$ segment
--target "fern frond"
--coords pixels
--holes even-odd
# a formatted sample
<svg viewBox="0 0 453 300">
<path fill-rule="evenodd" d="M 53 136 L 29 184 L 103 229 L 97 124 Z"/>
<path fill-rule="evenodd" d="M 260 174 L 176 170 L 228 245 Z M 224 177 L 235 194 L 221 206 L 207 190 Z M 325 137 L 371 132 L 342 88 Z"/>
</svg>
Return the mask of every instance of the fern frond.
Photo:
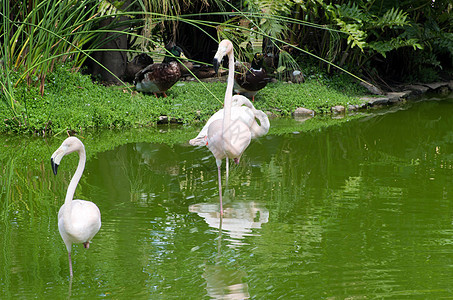
<svg viewBox="0 0 453 300">
<path fill-rule="evenodd" d="M 436 47 L 445 51 L 448 51 L 453 58 L 453 33 L 444 33 L 440 35 L 440 37 L 434 40 L 433 43 Z"/>
<path fill-rule="evenodd" d="M 379 53 L 383 56 L 386 57 L 386 53 L 390 51 L 395 50 L 402 47 L 413 47 L 414 50 L 419 49 L 423 49 L 423 47 L 419 42 L 417 39 L 403 39 L 399 37 L 395 38 L 393 38 L 389 40 L 372 42 L 368 43 L 368 48 L 369 48 Z"/>
<path fill-rule="evenodd" d="M 354 20 L 360 23 L 361 23 L 365 22 L 369 20 L 368 15 L 363 12 L 361 8 L 359 8 L 357 4 L 348 2 L 350 3 L 340 5 L 336 5 L 338 16 L 340 18 L 345 19 L 349 19 Z"/>
<path fill-rule="evenodd" d="M 408 24 L 407 17 L 407 13 L 401 10 L 392 8 L 393 9 L 388 10 L 382 17 L 378 18 L 376 22 L 374 22 L 375 27 L 383 28 L 387 27 L 391 28 L 395 26 L 403 26 Z"/>
</svg>

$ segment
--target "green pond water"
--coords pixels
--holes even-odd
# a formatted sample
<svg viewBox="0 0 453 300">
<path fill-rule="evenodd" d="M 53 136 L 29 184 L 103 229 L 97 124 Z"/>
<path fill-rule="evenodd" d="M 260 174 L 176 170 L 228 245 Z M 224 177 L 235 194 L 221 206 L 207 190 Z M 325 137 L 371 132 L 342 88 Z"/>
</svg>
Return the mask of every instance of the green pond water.
<svg viewBox="0 0 453 300">
<path fill-rule="evenodd" d="M 113 132 L 109 131 L 83 136 L 88 158 L 84 174 L 74 197 L 94 201 L 102 211 L 102 226 L 88 250 L 79 244 L 73 246 L 74 278 L 70 281 L 66 249 L 58 232 L 57 215 L 77 163 L 77 154 L 64 157 L 56 177 L 51 171 L 50 157 L 65 138 L 63 134 L 47 139 L 0 135 L 0 299 L 100 299 L 358 299 L 371 298 L 436 299 L 453 297 L 453 95 L 432 97 L 424 101 L 336 120 L 329 118 L 316 118 L 304 122 L 283 119 L 271 120 L 271 130 L 268 135 L 251 143 L 238 166 L 231 166 L 228 187 L 225 191 L 225 217 L 220 219 L 215 161 L 206 147 L 190 147 L 186 141 L 195 136 L 199 128 L 185 126 Z"/>
</svg>

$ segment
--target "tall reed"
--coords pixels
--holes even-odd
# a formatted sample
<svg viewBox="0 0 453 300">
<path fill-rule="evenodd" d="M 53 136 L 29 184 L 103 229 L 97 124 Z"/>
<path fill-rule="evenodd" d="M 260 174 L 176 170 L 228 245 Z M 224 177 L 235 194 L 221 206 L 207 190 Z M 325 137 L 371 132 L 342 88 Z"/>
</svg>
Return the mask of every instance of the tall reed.
<svg viewBox="0 0 453 300">
<path fill-rule="evenodd" d="M 40 87 L 41 94 L 43 94 L 46 74 L 52 71 L 56 61 L 64 62 L 72 59 L 75 67 L 80 66 L 83 61 L 78 55 L 81 49 L 93 36 L 90 32 L 93 23 L 88 21 L 96 16 L 96 1 L 90 0 L 77 1 L 59 0 L 45 1 L 33 0 L 30 6 L 23 6 L 19 8 L 20 12 L 15 18 L 8 20 L 15 26 L 8 31 L 13 33 L 9 45 L 11 60 L 8 67 L 23 71 L 15 83 L 16 85 L 22 80 L 26 80 L 28 84 L 35 83 Z M 6 17 L 12 17 L 9 11 Z M 21 16 L 25 16 L 22 20 Z"/>
</svg>

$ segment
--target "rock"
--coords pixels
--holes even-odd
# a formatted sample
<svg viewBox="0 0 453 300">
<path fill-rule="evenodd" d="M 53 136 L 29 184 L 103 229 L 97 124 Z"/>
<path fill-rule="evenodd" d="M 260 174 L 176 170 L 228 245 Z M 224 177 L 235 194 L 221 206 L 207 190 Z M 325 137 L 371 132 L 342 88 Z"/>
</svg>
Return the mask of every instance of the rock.
<svg viewBox="0 0 453 300">
<path fill-rule="evenodd" d="M 270 111 L 265 111 L 265 114 L 270 118 L 275 118 L 279 116 L 275 113 Z"/>
<path fill-rule="evenodd" d="M 359 105 L 349 105 L 348 107 L 348 111 L 357 111 L 359 109 Z"/>
<path fill-rule="evenodd" d="M 439 93 L 443 95 L 446 95 L 450 93 L 450 90 L 448 86 L 443 86 L 439 89 Z"/>
<path fill-rule="evenodd" d="M 372 101 L 369 102 L 370 106 L 385 105 L 387 105 L 389 102 L 389 98 L 387 97 L 382 97 L 378 98 L 374 98 Z"/>
<path fill-rule="evenodd" d="M 385 105 L 387 105 L 389 101 L 389 98 L 387 97 L 378 97 L 380 98 L 374 97 L 363 97 L 359 99 L 364 102 L 360 107 L 360 108 L 364 108 L 368 106 Z"/>
<path fill-rule="evenodd" d="M 315 114 L 313 110 L 307 109 L 302 107 L 298 107 L 293 113 L 294 118 L 295 117 L 300 116 L 314 116 L 314 114 Z"/>
<path fill-rule="evenodd" d="M 170 118 L 168 116 L 162 115 L 163 116 L 159 116 L 159 121 L 158 119 L 157 124 L 167 124 L 169 123 L 182 124 L 184 120 L 175 118 L 174 117 Z"/>
<path fill-rule="evenodd" d="M 303 122 L 313 117 L 315 113 L 314 112 L 313 110 L 307 109 L 302 107 L 298 107 L 293 113 L 293 116 L 296 121 Z"/>
<path fill-rule="evenodd" d="M 168 117 L 169 116 L 159 116 L 159 119 L 157 123 L 160 124 L 165 124 L 169 122 Z"/>
<path fill-rule="evenodd" d="M 446 82 L 438 82 L 436 83 L 431 83 L 423 84 L 426 86 L 430 89 L 432 90 L 436 90 L 443 87 L 448 86 L 448 83 Z"/>
<path fill-rule="evenodd" d="M 405 91 L 401 92 L 390 92 L 385 95 L 388 97 L 390 103 L 394 103 L 402 101 L 406 98 L 411 94 L 411 91 Z"/>
<path fill-rule="evenodd" d="M 332 106 L 331 110 L 333 113 L 338 114 L 344 114 L 345 112 L 345 107 L 343 106 L 338 105 L 333 107 Z"/>
<path fill-rule="evenodd" d="M 453 80 L 450 80 L 448 84 L 449 89 L 453 91 Z"/>
<path fill-rule="evenodd" d="M 366 82 L 360 82 L 360 86 L 361 85 L 368 89 L 368 91 L 369 91 L 373 94 L 380 95 L 384 94 L 383 93 L 379 88 L 373 85 Z"/>
<path fill-rule="evenodd" d="M 364 109 L 368 107 L 369 105 L 369 103 L 363 103 L 358 106 L 359 108 L 360 109 Z"/>
<path fill-rule="evenodd" d="M 170 119 L 170 123 L 179 124 L 183 124 L 183 120 L 182 119 L 174 118 L 174 117 Z"/>
<path fill-rule="evenodd" d="M 368 97 L 364 96 L 366 97 L 362 97 L 359 99 L 363 102 L 368 102 L 366 103 L 374 101 L 374 100 L 379 98 L 374 97 Z"/>
<path fill-rule="evenodd" d="M 425 93 L 429 88 L 425 86 L 421 85 L 410 85 L 406 86 L 406 88 L 414 92 L 412 93 L 418 95 Z"/>
</svg>

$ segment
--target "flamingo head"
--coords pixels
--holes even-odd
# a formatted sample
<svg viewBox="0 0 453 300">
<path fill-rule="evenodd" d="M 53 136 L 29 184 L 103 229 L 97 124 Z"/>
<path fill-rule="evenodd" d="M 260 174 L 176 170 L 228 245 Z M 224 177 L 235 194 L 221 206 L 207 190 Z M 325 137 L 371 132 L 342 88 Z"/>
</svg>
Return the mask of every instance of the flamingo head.
<svg viewBox="0 0 453 300">
<path fill-rule="evenodd" d="M 219 44 L 218 49 L 214 57 L 213 62 L 213 66 L 216 73 L 217 74 L 221 62 L 224 56 L 229 55 L 233 53 L 233 45 L 231 41 L 227 40 L 222 40 Z"/>
<path fill-rule="evenodd" d="M 81 151 L 84 147 L 83 143 L 76 137 L 68 137 L 54 153 L 52 154 L 51 159 L 51 164 L 53 172 L 56 176 L 58 168 L 58 167 L 61 161 L 64 156 L 71 153 L 75 151 Z"/>
</svg>

